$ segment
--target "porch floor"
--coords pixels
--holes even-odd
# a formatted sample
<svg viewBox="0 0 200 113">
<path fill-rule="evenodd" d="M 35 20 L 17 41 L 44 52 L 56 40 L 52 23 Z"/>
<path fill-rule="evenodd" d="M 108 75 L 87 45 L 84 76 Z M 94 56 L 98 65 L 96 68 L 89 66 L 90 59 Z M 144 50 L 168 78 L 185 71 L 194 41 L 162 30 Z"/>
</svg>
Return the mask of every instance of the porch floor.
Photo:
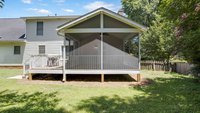
<svg viewBox="0 0 200 113">
<path fill-rule="evenodd" d="M 117 70 L 89 70 L 85 69 L 83 70 L 79 69 L 69 70 L 71 69 L 66 69 L 65 73 L 68 74 L 139 74 L 140 72 L 139 70 L 135 69 Z M 31 69 L 27 72 L 34 74 L 62 74 L 63 72 L 63 70 L 58 68 L 59 69 Z"/>
</svg>

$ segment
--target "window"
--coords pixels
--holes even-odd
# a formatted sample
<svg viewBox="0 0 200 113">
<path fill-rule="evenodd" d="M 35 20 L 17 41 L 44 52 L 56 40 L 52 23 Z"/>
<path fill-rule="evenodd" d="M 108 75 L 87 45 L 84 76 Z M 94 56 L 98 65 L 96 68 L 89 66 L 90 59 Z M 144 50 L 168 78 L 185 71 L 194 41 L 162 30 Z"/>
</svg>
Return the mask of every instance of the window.
<svg viewBox="0 0 200 113">
<path fill-rule="evenodd" d="M 66 52 L 65 50 L 66 54 L 67 55 L 71 54 L 70 55 L 74 54 L 76 48 L 77 50 L 78 46 L 78 42 L 70 40 L 67 41 L 71 43 L 69 43 L 70 45 L 71 46 L 67 45 L 65 46 Z M 61 46 L 61 51 L 63 56 L 63 52 L 64 46 Z"/>
<path fill-rule="evenodd" d="M 43 34 L 43 22 L 37 22 L 37 27 L 36 31 L 38 36 L 42 36 Z"/>
<path fill-rule="evenodd" d="M 70 52 L 74 50 L 74 46 L 70 46 L 70 49 L 69 46 L 65 46 L 66 48 L 65 47 L 66 51 L 66 55 L 69 55 L 69 51 Z M 64 47 L 63 45 L 61 49 L 62 49 L 62 54 L 63 56 L 63 51 Z"/>
<path fill-rule="evenodd" d="M 15 55 L 20 54 L 20 46 L 14 46 L 14 54 L 17 54 Z"/>
<path fill-rule="evenodd" d="M 39 45 L 39 54 L 45 54 L 45 45 Z"/>
</svg>

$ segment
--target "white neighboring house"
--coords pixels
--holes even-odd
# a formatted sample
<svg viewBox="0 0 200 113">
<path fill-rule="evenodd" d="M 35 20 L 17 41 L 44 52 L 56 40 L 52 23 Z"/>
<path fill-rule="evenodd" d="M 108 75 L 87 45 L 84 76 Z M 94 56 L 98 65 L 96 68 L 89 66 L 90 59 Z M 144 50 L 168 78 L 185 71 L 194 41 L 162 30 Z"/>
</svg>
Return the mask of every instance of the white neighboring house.
<svg viewBox="0 0 200 113">
<path fill-rule="evenodd" d="M 68 22 L 78 17 L 79 16 L 47 16 L 45 17 L 22 17 L 22 18 L 26 23 L 26 44 L 24 52 L 24 63 L 28 61 L 32 55 L 44 55 L 42 54 L 49 55 L 62 55 L 62 54 L 63 38 L 57 34 L 56 27 L 66 22 Z"/>
<path fill-rule="evenodd" d="M 2 37 L 0 40 L 0 65 L 23 65 L 24 69 L 24 74 L 28 74 L 30 79 L 32 79 L 32 74 L 63 74 L 63 81 L 67 81 L 67 74 L 101 74 L 101 81 L 104 81 L 104 74 L 136 74 L 139 81 L 140 75 L 140 41 L 139 34 L 147 28 L 123 16 L 104 8 L 100 8 L 81 16 L 56 16 L 34 17 L 23 17 L 20 19 L 0 19 L 0 36 Z M 125 48 L 125 42 L 129 39 L 134 39 L 138 49 L 137 56 L 130 55 Z"/>
<path fill-rule="evenodd" d="M 0 18 L 0 66 L 23 66 L 23 62 L 25 62 L 30 59 L 31 54 L 32 55 L 45 54 L 50 54 L 61 55 L 61 48 L 63 44 L 63 39 L 58 36 L 57 34 L 56 27 L 60 25 L 73 19 L 77 18 L 79 16 L 46 16 L 44 17 L 33 17 L 11 18 Z M 43 51 L 41 50 L 43 53 L 39 53 L 39 48 L 44 49 Z"/>
<path fill-rule="evenodd" d="M 25 43 L 26 43 L 25 38 L 25 23 L 22 19 L 12 18 L 3 18 L 1 19 L 0 20 L 0 66 L 22 66 L 24 53 Z"/>
</svg>

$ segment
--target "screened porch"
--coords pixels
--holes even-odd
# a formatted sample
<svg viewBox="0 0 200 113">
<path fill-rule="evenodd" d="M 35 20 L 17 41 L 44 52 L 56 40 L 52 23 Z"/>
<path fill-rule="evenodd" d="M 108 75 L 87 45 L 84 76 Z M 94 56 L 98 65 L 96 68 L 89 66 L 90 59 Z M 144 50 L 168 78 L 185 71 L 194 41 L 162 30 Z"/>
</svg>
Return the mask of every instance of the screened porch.
<svg viewBox="0 0 200 113">
<path fill-rule="evenodd" d="M 63 37 L 62 54 L 55 58 L 49 59 L 49 55 L 45 56 L 44 61 L 40 61 L 43 67 L 41 69 L 39 65 L 30 69 L 29 73 L 63 73 L 63 81 L 66 81 L 67 74 L 101 74 L 102 82 L 105 74 L 139 74 L 140 66 L 140 41 L 139 34 L 147 28 L 135 22 L 104 8 L 100 8 L 95 10 L 84 15 L 76 19 L 59 26 L 56 30 L 58 35 Z M 51 65 L 48 64 L 49 60 Z M 53 62 L 56 64 L 51 64 Z M 54 61 L 51 60 L 54 59 Z"/>
<path fill-rule="evenodd" d="M 66 46 L 66 64 L 65 68 L 70 70 L 75 69 L 96 70 L 104 69 L 105 70 L 120 70 L 118 69 L 125 70 L 137 70 L 139 69 L 138 50 L 138 39 L 137 34 L 123 33 L 122 34 L 118 33 L 103 33 L 103 39 L 102 41 L 101 34 L 101 33 L 81 33 L 77 34 L 68 34 L 68 36 L 71 39 L 67 39 L 69 45 Z M 128 46 L 133 46 L 131 45 L 135 45 L 135 54 L 128 54 L 129 50 Z M 132 44 L 128 45 L 131 40 Z M 123 37 L 128 37 L 127 39 Z"/>
</svg>

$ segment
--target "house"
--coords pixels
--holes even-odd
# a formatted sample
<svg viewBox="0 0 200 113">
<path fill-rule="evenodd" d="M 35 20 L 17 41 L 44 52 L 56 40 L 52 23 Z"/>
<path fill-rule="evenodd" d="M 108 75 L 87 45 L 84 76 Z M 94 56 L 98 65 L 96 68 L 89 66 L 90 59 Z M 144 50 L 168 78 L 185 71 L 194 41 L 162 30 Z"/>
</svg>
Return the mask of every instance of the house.
<svg viewBox="0 0 200 113">
<path fill-rule="evenodd" d="M 24 66 L 22 65 L 25 45 L 25 22 L 21 19 L 11 18 L 13 19 L 4 18 L 6 19 L 0 19 L 0 66 Z"/>
<path fill-rule="evenodd" d="M 14 61 L 0 62 L 5 64 L 18 63 L 23 64 L 24 70 L 24 74 L 28 74 L 31 80 L 33 74 L 63 74 L 63 81 L 67 81 L 67 74 L 101 74 L 102 82 L 104 79 L 104 74 L 136 74 L 139 79 L 140 69 L 140 57 L 139 34 L 147 28 L 137 23 L 107 9 L 103 8 L 100 8 L 81 16 L 57 16 L 35 17 L 22 17 L 25 23 L 25 36 L 21 31 L 22 37 L 15 35 L 10 39 L 15 37 L 16 41 L 10 42 L 9 37 L 5 37 L 9 40 L 9 43 L 1 41 L 0 43 L 5 43 L 5 46 L 11 45 L 5 51 L 4 48 L 0 48 L 3 54 L 0 55 L 3 58 L 5 58 L 4 52 L 10 49 L 15 49 L 9 53 L 15 52 L 10 57 L 10 59 L 15 59 Z M 137 39 L 138 48 L 138 57 L 128 54 L 125 50 L 125 41 L 132 38 Z M 22 61 L 14 62 L 17 59 L 14 58 L 22 59 Z M 19 52 L 19 58 L 14 54 Z M 19 43 L 18 40 L 22 41 L 22 44 L 16 45 Z M 8 32 L 12 31 L 12 27 L 10 27 Z M 13 22 L 12 26 L 15 27 L 16 26 Z M 13 21 L 21 20 L 19 18 Z"/>
</svg>

